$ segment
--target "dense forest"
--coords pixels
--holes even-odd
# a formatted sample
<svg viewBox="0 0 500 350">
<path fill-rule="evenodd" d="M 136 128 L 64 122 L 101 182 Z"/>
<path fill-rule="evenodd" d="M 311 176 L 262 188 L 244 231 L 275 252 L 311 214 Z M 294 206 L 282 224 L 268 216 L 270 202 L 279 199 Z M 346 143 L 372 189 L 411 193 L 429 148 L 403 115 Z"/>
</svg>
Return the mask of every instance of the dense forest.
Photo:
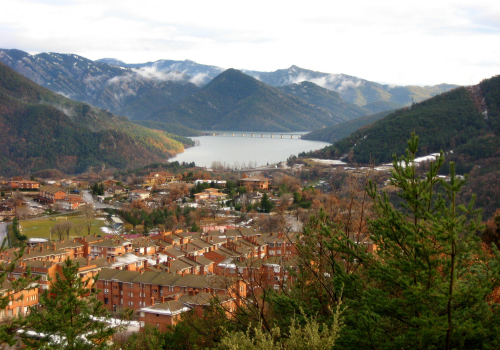
<svg viewBox="0 0 500 350">
<path fill-rule="evenodd" d="M 381 119 L 395 111 L 391 110 L 389 111 L 385 111 L 370 115 L 364 116 L 351 120 L 337 124 L 331 127 L 324 128 L 317 130 L 311 132 L 302 136 L 302 139 L 320 141 L 328 142 L 333 143 L 347 137 L 359 129 L 376 121 Z"/>
<path fill-rule="evenodd" d="M 148 163 L 162 161 L 184 150 L 182 143 L 190 144 L 190 140 L 176 137 L 177 141 L 169 137 L 167 133 L 150 129 L 131 123 L 124 117 L 117 117 L 106 111 L 78 102 L 70 100 L 37 85 L 0 63 L 0 163 L 1 175 L 10 176 L 49 168 L 61 170 L 68 173 L 76 173 L 85 171 L 94 166 L 105 166 L 119 168 L 137 167 Z"/>
</svg>

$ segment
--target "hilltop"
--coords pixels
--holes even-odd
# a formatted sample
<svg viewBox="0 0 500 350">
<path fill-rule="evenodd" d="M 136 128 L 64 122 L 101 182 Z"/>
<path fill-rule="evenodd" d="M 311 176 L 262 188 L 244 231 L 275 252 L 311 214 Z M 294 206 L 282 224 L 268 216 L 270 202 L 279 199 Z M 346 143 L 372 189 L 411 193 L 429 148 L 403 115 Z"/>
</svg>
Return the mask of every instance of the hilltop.
<svg viewBox="0 0 500 350">
<path fill-rule="evenodd" d="M 198 87 L 189 81 L 190 77 L 176 71 L 160 72 L 147 67 L 134 69 L 117 66 L 115 61 L 111 64 L 98 61 L 93 61 L 79 55 L 54 53 L 41 53 L 34 56 L 19 50 L 10 50 L 0 49 L 0 61 L 36 83 L 69 98 L 91 104 L 119 115 L 124 115 L 132 119 L 143 114 L 149 110 L 170 104 L 184 98 L 197 91 Z"/>
<path fill-rule="evenodd" d="M 118 117 L 104 110 L 66 98 L 38 85 L 1 63 L 0 64 L 0 175 L 23 174 L 49 168 L 56 169 L 69 173 L 76 173 L 86 171 L 93 167 L 107 167 L 122 168 L 136 167 L 153 162 L 161 162 L 184 150 L 183 144 L 170 138 L 168 133 L 151 130 L 129 122 L 126 117 Z"/>
<path fill-rule="evenodd" d="M 407 146 L 406 140 L 413 131 L 420 137 L 420 149 L 419 156 L 441 151 L 445 151 L 446 161 L 455 161 L 458 174 L 469 174 L 465 195 L 470 196 L 476 192 L 478 196 L 478 205 L 484 208 L 486 215 L 492 215 L 493 211 L 500 206 L 500 190 L 498 186 L 500 155 L 500 76 L 495 76 L 474 86 L 458 88 L 407 108 L 398 110 L 371 124 L 361 128 L 349 136 L 317 152 L 313 152 L 314 156 L 324 158 L 346 158 L 361 164 L 391 162 L 393 154 L 403 154 Z M 443 169 L 443 174 L 449 170 L 448 164 Z"/>
<path fill-rule="evenodd" d="M 334 115 L 327 110 L 311 104 L 301 99 L 286 94 L 235 69 L 228 69 L 219 75 L 198 92 L 183 100 L 166 108 L 158 109 L 143 119 L 158 120 L 165 122 L 185 125 L 192 128 L 206 130 L 286 131 L 297 131 L 333 125 L 343 120 L 341 117 Z"/>
</svg>

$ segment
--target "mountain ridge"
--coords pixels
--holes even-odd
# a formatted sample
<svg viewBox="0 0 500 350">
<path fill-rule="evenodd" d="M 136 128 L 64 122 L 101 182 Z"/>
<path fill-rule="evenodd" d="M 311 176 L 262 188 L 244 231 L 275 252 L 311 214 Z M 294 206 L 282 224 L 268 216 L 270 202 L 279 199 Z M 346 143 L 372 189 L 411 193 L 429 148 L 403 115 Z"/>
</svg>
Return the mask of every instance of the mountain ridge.
<svg viewBox="0 0 500 350">
<path fill-rule="evenodd" d="M 172 139 L 165 133 L 148 129 L 131 123 L 127 118 L 115 116 L 109 112 L 78 102 L 66 98 L 40 86 L 16 72 L 1 62 L 0 64 L 0 174 L 6 176 L 51 168 L 70 173 L 84 172 L 94 167 L 109 166 L 122 169 L 166 160 L 185 149 L 181 143 Z"/>
</svg>

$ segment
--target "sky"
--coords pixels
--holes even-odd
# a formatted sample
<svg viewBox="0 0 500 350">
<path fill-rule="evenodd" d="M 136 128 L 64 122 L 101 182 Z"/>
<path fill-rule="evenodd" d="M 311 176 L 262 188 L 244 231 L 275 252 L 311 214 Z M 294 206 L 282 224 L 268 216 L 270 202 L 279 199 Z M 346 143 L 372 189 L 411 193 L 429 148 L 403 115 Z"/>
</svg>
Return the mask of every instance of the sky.
<svg viewBox="0 0 500 350">
<path fill-rule="evenodd" d="M 116 58 L 131 64 L 161 59 L 186 60 L 227 68 L 272 71 L 296 65 L 303 68 L 329 73 L 342 73 L 377 82 L 399 85 L 432 85 L 442 83 L 470 85 L 500 73 L 500 1 L 488 0 L 377 1 L 367 0 L 282 1 L 278 0 L 201 1 L 179 0 L 142 1 L 112 0 L 8 0 L 3 2 L 0 14 L 0 48 L 21 50 L 34 54 L 42 52 L 74 53 L 93 60 L 101 58 Z"/>
</svg>

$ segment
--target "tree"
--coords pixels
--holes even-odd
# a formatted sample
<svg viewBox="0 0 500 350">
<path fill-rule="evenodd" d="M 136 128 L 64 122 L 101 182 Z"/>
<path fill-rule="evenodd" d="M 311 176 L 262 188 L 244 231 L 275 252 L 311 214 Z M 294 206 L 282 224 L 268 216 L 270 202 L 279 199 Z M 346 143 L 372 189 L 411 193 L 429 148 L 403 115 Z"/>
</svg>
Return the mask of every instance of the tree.
<svg viewBox="0 0 500 350">
<path fill-rule="evenodd" d="M 261 200 L 260 206 L 262 211 L 268 213 L 271 211 L 274 205 L 273 204 L 270 200 L 267 194 L 268 193 L 264 193 Z"/>
<path fill-rule="evenodd" d="M 72 223 L 69 221 L 63 221 L 65 222 L 60 222 L 55 224 L 51 229 L 50 232 L 58 237 L 59 241 L 63 239 L 65 234 L 69 240 L 69 233 L 72 227 Z"/>
<path fill-rule="evenodd" d="M 84 206 L 82 210 L 82 213 L 84 217 L 85 221 L 85 226 L 87 230 L 87 235 L 90 235 L 93 221 L 95 216 L 95 213 L 93 208 L 91 204 L 87 204 L 89 205 Z"/>
<path fill-rule="evenodd" d="M 33 276 L 28 266 L 25 275 L 9 282 L 7 278 L 14 270 L 17 264 L 24 254 L 24 245 L 19 251 L 15 253 L 14 258 L 10 263 L 0 263 L 0 285 L 8 288 L 6 292 L 0 294 L 0 310 L 5 310 L 9 303 L 13 302 L 14 297 L 18 296 L 22 291 L 33 287 L 33 284 L 37 289 L 36 281 L 40 278 L 37 276 Z M 4 322 L 0 325 L 0 344 L 6 344 L 13 346 L 16 341 L 15 337 L 19 328 L 21 327 L 22 321 L 22 317 L 17 317 Z M 6 240 L 4 240 L 0 247 L 0 252 L 4 252 Z M 22 299 L 25 296 L 21 296 Z"/>
<path fill-rule="evenodd" d="M 483 247 L 477 232 L 481 228 L 479 211 L 473 209 L 473 201 L 466 206 L 457 204 L 457 195 L 464 182 L 455 175 L 454 164 L 450 163 L 450 181 L 446 182 L 438 178 L 438 172 L 444 161 L 442 154 L 429 166 L 429 170 L 423 178 L 418 175 L 414 161 L 418 146 L 418 138 L 412 133 L 406 156 L 399 158 L 394 157 L 391 184 L 400 190 L 401 205 L 396 206 L 391 203 L 387 195 L 378 192 L 375 184 L 369 183 L 367 193 L 373 200 L 373 208 L 377 216 L 369 225 L 370 237 L 377 248 L 376 254 L 369 253 L 341 230 L 339 224 L 330 222 L 319 226 L 318 231 L 330 232 L 329 239 L 325 243 L 333 253 L 340 254 L 328 261 L 335 267 L 332 271 L 333 286 L 345 285 L 346 304 L 350 307 L 346 313 L 346 331 L 341 339 L 342 346 L 360 349 L 429 349 L 498 348 L 500 341 L 497 329 L 500 324 L 499 309 L 496 303 L 489 303 L 500 281 L 500 258 L 497 251 L 490 255 Z"/>
<path fill-rule="evenodd" d="M 106 322 L 109 318 L 109 314 L 103 307 L 102 303 L 96 298 L 98 292 L 92 289 L 93 279 L 79 276 L 78 265 L 74 265 L 71 260 L 67 259 L 62 266 L 62 275 L 58 274 L 50 289 L 44 291 L 40 298 L 40 308 L 32 310 L 31 314 L 27 316 L 23 326 L 25 330 L 31 329 L 41 335 L 36 338 L 30 337 L 24 332 L 22 338 L 29 347 L 49 349 L 105 349 L 109 348 L 107 343 L 111 336 L 116 332 L 116 328 L 108 327 Z"/>
</svg>

